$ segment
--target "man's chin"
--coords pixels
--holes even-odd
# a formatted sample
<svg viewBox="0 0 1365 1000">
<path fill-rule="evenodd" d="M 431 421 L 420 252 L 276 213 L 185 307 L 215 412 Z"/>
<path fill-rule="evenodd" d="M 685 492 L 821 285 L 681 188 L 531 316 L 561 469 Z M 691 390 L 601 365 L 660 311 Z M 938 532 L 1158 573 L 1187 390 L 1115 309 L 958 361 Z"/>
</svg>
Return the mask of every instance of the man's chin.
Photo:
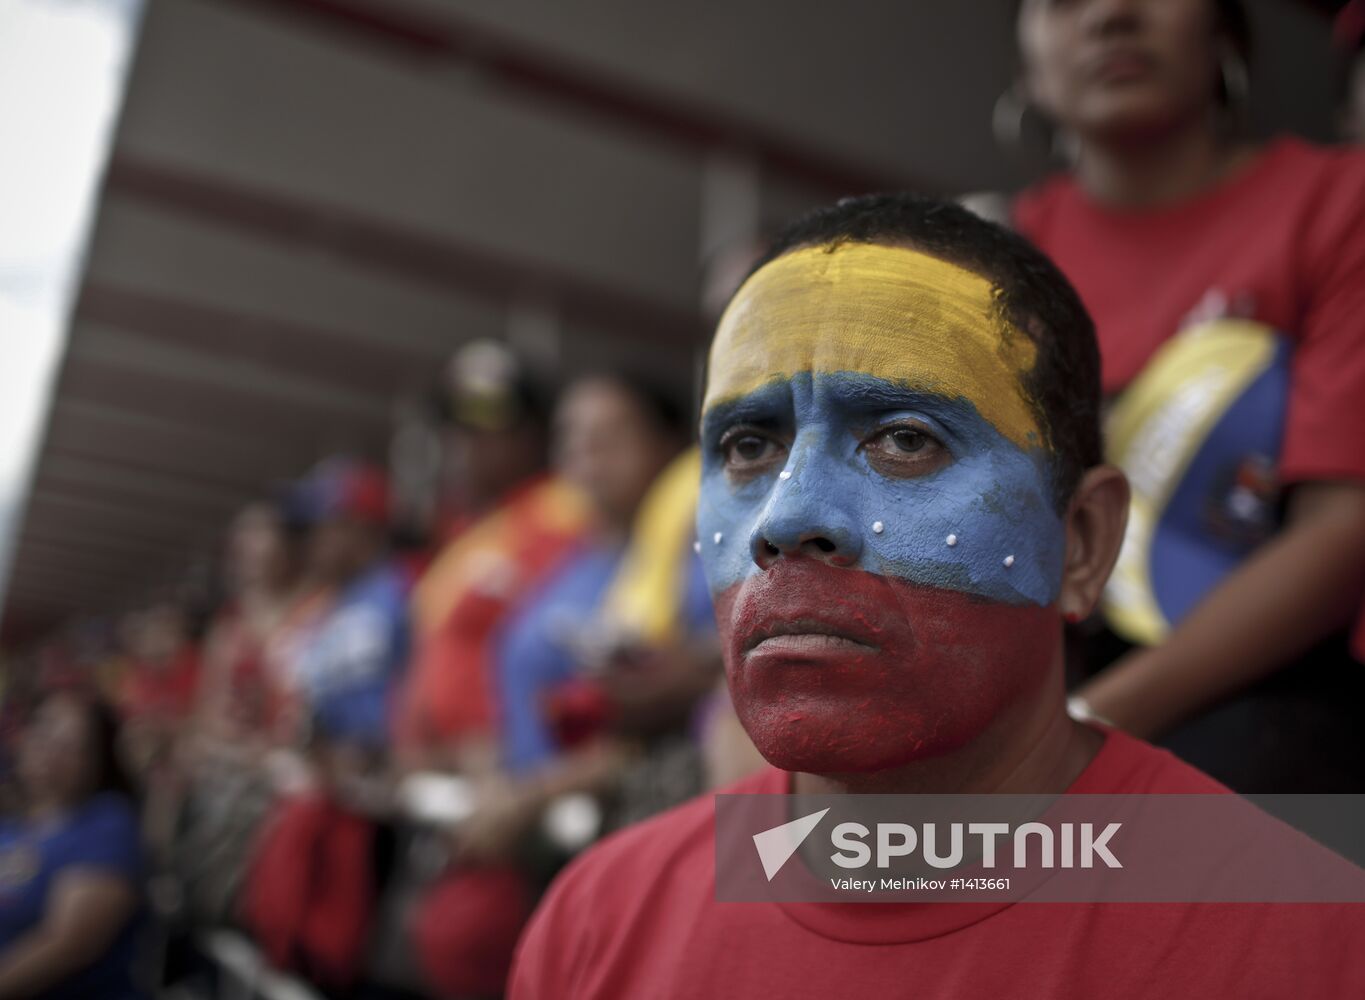
<svg viewBox="0 0 1365 1000">
<path fill-rule="evenodd" d="M 912 752 L 898 752 L 894 750 L 871 753 L 799 753 L 783 747 L 770 750 L 760 746 L 759 751 L 770 764 L 784 771 L 811 774 L 832 778 L 848 775 L 866 775 L 899 769 L 929 756 Z"/>
<path fill-rule="evenodd" d="M 758 751 L 772 765 L 782 770 L 822 775 L 865 774 L 899 768 L 939 755 L 952 749 L 926 733 L 917 733 L 912 729 L 889 730 L 881 725 L 852 726 L 846 714 L 840 713 L 840 719 L 821 720 L 808 713 L 794 721 L 788 711 L 741 712 L 741 721 Z"/>
</svg>

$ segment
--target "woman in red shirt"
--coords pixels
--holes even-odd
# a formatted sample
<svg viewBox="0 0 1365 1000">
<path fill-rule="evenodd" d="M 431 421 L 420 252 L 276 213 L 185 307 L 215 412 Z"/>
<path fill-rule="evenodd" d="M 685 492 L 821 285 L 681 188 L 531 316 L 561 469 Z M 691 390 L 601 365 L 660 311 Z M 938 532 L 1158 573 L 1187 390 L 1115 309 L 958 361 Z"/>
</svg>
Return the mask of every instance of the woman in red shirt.
<svg viewBox="0 0 1365 1000">
<path fill-rule="evenodd" d="M 1247 25 L 1242 4 L 1225 0 L 1022 0 L 1016 22 L 1024 69 L 1017 93 L 1042 114 L 1072 154 L 1072 169 L 1017 198 L 1014 223 L 1056 261 L 1080 292 L 1098 327 L 1105 389 L 1112 403 L 1108 433 L 1112 458 L 1129 472 L 1135 496 L 1124 553 L 1107 596 L 1106 617 L 1117 634 L 1136 644 L 1080 687 L 1075 706 L 1147 738 L 1167 733 L 1171 746 L 1235 788 L 1260 791 L 1359 790 L 1365 782 L 1365 757 L 1352 733 L 1365 670 L 1346 656 L 1340 636 L 1358 617 L 1365 580 L 1365 153 L 1319 147 L 1286 136 L 1255 146 L 1238 128 L 1247 95 Z M 1356 628 L 1356 654 L 1365 653 L 1365 629 Z"/>
</svg>

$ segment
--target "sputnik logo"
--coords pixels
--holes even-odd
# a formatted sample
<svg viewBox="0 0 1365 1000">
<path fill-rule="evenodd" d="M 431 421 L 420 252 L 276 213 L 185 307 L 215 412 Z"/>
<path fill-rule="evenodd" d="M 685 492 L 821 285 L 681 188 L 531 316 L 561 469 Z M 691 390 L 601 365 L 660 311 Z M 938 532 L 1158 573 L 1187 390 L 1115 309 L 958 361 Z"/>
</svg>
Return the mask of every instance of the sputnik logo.
<svg viewBox="0 0 1365 1000">
<path fill-rule="evenodd" d="M 754 842 L 767 879 L 771 881 L 800 846 L 806 840 L 829 810 L 829 806 L 824 809 L 753 835 Z"/>
</svg>

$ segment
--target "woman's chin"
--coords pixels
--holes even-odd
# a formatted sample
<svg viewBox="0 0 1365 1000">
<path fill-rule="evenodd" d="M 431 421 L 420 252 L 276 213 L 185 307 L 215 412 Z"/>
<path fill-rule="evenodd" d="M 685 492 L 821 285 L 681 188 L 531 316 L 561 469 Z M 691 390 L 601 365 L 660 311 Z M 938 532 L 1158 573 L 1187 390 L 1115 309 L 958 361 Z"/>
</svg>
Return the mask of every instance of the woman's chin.
<svg viewBox="0 0 1365 1000">
<path fill-rule="evenodd" d="M 1081 132 L 1110 142 L 1143 141 L 1170 130 L 1178 123 L 1180 116 L 1164 97 L 1159 99 L 1150 95 L 1133 94 L 1129 95 L 1105 95 L 1092 102 L 1080 127 Z"/>
</svg>

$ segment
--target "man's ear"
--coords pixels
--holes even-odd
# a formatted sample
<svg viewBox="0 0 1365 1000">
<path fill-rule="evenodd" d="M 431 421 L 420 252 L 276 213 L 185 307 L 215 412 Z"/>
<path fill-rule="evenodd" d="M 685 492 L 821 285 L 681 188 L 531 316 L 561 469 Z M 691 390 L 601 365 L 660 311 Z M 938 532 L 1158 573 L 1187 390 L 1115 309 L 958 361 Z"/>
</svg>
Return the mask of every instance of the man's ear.
<svg viewBox="0 0 1365 1000">
<path fill-rule="evenodd" d="M 1063 576 L 1058 601 L 1059 610 L 1070 620 L 1084 618 L 1093 610 L 1117 559 L 1123 539 L 1129 510 L 1129 484 L 1123 472 L 1114 466 L 1102 465 L 1087 470 L 1074 492 L 1066 516 L 1067 545 Z"/>
</svg>

